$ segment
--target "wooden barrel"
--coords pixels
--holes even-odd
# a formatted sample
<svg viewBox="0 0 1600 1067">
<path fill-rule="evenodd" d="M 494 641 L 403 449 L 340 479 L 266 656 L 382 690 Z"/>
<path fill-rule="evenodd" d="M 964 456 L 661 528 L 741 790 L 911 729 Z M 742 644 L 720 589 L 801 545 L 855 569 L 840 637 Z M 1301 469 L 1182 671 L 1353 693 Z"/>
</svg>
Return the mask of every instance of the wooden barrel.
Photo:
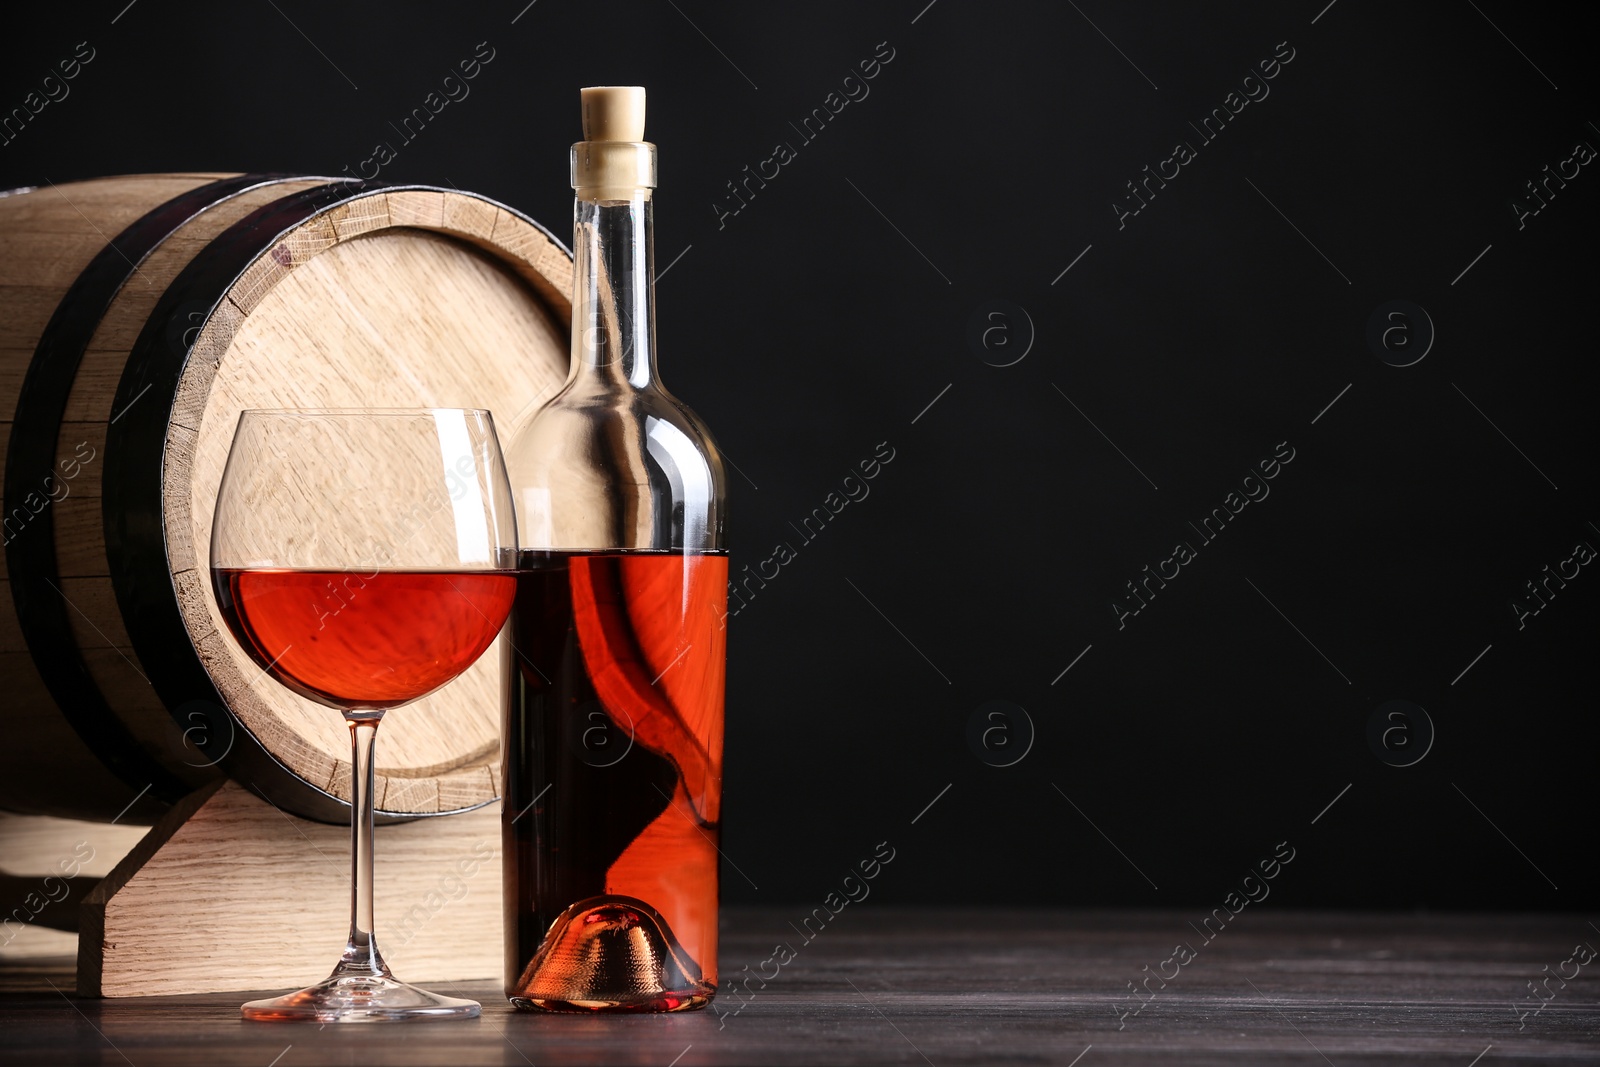
<svg viewBox="0 0 1600 1067">
<path fill-rule="evenodd" d="M 210 517 L 237 414 L 251 407 L 484 407 L 493 410 L 503 441 L 565 380 L 572 262 L 562 245 L 531 220 L 488 199 L 458 191 L 295 176 L 176 174 L 120 177 L 0 194 L 0 419 L 4 469 L 4 570 L 0 572 L 0 808 L 102 820 L 151 821 L 168 804 L 224 772 L 287 811 L 333 822 L 349 817 L 349 733 L 337 713 L 303 700 L 263 675 L 226 632 L 209 583 Z M 498 794 L 499 657 L 491 654 L 450 686 L 387 717 L 378 743 L 377 806 L 394 817 L 449 813 L 491 802 Z"/>
</svg>

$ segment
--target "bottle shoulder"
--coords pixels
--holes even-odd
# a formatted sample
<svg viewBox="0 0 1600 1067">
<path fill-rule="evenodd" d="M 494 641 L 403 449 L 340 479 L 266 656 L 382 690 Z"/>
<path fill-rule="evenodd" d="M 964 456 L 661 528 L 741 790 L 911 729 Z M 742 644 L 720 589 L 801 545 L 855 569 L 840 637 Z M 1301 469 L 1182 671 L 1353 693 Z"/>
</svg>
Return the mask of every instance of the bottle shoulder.
<svg viewBox="0 0 1600 1067">
<path fill-rule="evenodd" d="M 669 548 L 714 549 L 722 547 L 727 477 L 721 455 L 705 421 L 665 389 L 569 384 L 531 419 L 505 450 L 526 548 Z"/>
<path fill-rule="evenodd" d="M 649 441 L 663 441 L 687 463 L 694 452 L 704 455 L 708 469 L 720 485 L 724 477 L 719 449 L 707 422 L 685 403 L 661 387 L 641 390 L 630 387 L 619 389 L 574 388 L 571 383 L 547 402 L 504 447 L 509 462 L 514 455 L 542 452 L 548 455 L 633 448 L 649 448 Z"/>
</svg>

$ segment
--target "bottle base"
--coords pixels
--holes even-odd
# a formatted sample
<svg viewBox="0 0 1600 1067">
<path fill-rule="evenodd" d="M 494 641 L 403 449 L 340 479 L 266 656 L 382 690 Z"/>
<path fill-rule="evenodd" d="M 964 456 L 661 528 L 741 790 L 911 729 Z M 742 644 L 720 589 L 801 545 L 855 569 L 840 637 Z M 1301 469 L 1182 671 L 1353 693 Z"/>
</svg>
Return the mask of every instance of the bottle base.
<svg viewBox="0 0 1600 1067">
<path fill-rule="evenodd" d="M 619 894 L 592 897 L 569 906 L 552 925 L 536 955 L 507 996 L 518 1010 L 585 1013 L 606 1012 L 631 1013 L 684 1011 L 705 1007 L 716 993 L 716 984 L 705 980 L 698 965 L 684 951 L 663 916 L 646 902 Z"/>
<path fill-rule="evenodd" d="M 715 990 L 708 992 L 680 993 L 663 993 L 650 998 L 637 1000 L 566 1000 L 513 996 L 508 999 L 518 1011 L 535 1012 L 599 1014 L 604 1013 L 659 1013 L 701 1010 L 710 1004 L 715 995 Z"/>
</svg>

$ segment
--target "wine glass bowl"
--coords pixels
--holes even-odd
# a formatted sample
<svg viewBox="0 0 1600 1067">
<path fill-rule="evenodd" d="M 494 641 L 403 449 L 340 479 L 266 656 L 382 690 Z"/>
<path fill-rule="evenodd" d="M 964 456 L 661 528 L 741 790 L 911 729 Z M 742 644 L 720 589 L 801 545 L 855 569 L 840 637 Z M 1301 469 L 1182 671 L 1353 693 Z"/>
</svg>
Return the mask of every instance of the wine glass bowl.
<svg viewBox="0 0 1600 1067">
<path fill-rule="evenodd" d="M 234 637 L 265 674 L 295 693 L 343 713 L 352 737 L 352 925 L 345 952 L 328 979 L 300 991 L 242 1006 L 246 1018 L 347 1021 L 476 1016 L 479 1004 L 429 993 L 395 979 L 380 954 L 373 931 L 373 742 L 382 715 L 442 687 L 472 665 L 500 633 L 515 594 L 516 527 L 508 484 L 491 417 L 487 411 L 437 408 L 412 410 L 245 411 L 241 414 L 219 490 L 211 543 L 212 577 L 220 611 Z"/>
</svg>

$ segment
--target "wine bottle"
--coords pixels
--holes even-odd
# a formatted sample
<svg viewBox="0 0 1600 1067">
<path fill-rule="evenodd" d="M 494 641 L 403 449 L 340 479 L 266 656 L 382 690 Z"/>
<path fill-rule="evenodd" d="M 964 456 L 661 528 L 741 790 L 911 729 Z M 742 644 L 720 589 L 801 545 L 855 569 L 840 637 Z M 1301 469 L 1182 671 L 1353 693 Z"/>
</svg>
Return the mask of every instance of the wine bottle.
<svg viewBox="0 0 1600 1067">
<path fill-rule="evenodd" d="M 643 140 L 645 93 L 638 86 L 582 89 L 583 140 L 571 149 L 575 262 L 570 373 L 563 389 L 542 408 L 507 451 L 522 549 L 512 618 L 505 704 L 503 812 L 507 995 L 519 1009 L 563 1011 L 670 1011 L 704 1007 L 715 994 L 727 568 L 724 544 L 725 476 L 718 451 L 702 421 L 663 387 L 656 372 L 652 240 L 656 150 Z"/>
</svg>

